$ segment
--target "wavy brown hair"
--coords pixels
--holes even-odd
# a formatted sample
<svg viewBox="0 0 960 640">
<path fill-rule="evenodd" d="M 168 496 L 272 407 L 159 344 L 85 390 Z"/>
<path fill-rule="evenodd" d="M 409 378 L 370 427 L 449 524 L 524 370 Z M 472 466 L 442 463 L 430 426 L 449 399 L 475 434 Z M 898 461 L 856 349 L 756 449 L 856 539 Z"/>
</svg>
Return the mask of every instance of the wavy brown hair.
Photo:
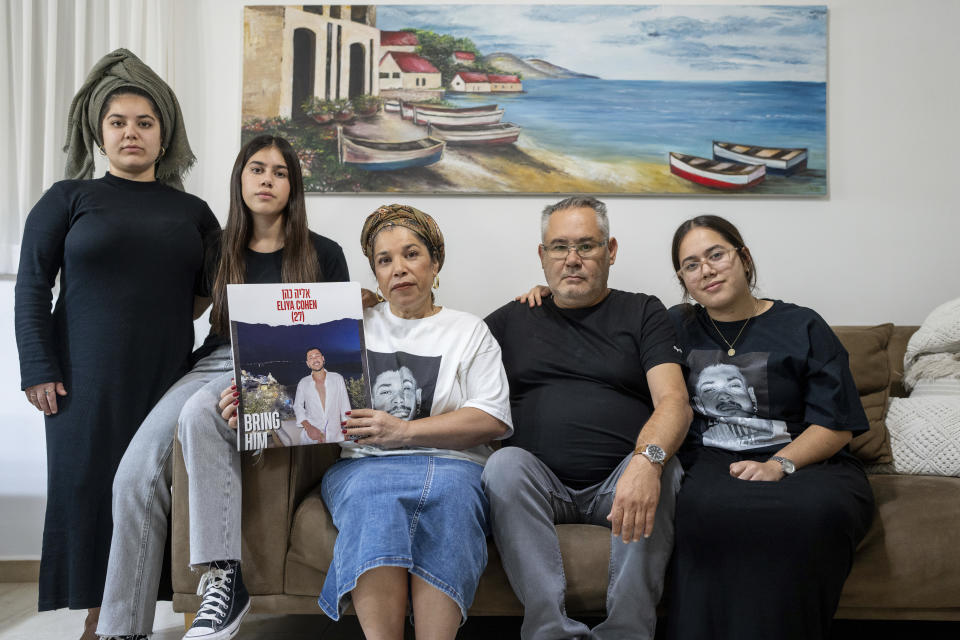
<svg viewBox="0 0 960 640">
<path fill-rule="evenodd" d="M 230 186 L 230 204 L 227 223 L 222 236 L 219 262 L 212 287 L 213 307 L 211 313 L 212 329 L 221 336 L 229 336 L 229 316 L 226 295 L 226 284 L 244 284 L 246 273 L 246 251 L 252 238 L 253 228 L 251 214 L 242 197 L 242 172 L 252 156 L 262 149 L 275 148 L 281 153 L 287 168 L 290 192 L 284 215 L 283 254 L 281 272 L 283 282 L 316 282 L 322 279 L 316 251 L 309 237 L 302 174 L 298 156 L 287 140 L 277 136 L 262 135 L 251 140 L 241 148 L 232 170 Z"/>
</svg>

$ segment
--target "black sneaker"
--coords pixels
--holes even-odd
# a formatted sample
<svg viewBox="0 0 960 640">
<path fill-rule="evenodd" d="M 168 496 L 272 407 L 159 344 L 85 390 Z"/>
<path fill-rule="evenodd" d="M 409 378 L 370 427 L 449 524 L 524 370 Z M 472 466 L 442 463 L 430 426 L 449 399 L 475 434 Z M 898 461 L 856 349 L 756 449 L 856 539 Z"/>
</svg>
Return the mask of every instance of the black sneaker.
<svg viewBox="0 0 960 640">
<path fill-rule="evenodd" d="M 242 581 L 240 565 L 238 561 L 219 561 L 210 564 L 208 571 L 202 575 L 198 588 L 197 594 L 203 596 L 198 612 L 190 628 L 184 636 L 183 640 L 201 639 L 205 640 L 228 640 L 235 637 L 244 616 L 249 611 L 250 605 L 249 595 Z"/>
</svg>

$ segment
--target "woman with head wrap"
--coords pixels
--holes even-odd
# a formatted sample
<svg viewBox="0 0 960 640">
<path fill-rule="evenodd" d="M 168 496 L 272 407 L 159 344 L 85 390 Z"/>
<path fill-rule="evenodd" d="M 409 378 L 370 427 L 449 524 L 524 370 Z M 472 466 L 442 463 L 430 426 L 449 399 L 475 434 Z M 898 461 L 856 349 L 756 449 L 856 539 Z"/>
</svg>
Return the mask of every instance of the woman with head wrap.
<svg viewBox="0 0 960 640">
<path fill-rule="evenodd" d="M 215 242 L 220 225 L 204 201 L 182 192 L 181 176 L 194 163 L 177 101 L 169 86 L 128 50 L 119 49 L 99 61 L 74 99 L 69 114 L 67 179 L 54 184 L 33 208 L 26 221 L 15 293 L 15 321 L 23 388 L 29 401 L 45 414 L 48 474 L 47 506 L 39 583 L 39 609 L 90 608 L 84 638 L 92 638 L 103 592 L 111 534 L 111 485 L 118 463 L 138 425 L 167 388 L 186 371 L 193 342 L 194 296 L 208 296 L 203 270 L 205 248 Z M 100 179 L 91 179 L 94 148 L 107 157 L 109 169 Z M 51 313 L 51 290 L 59 274 L 59 296 Z"/>
<path fill-rule="evenodd" d="M 488 505 L 480 484 L 481 469 L 491 450 L 487 442 L 512 434 L 508 388 L 498 345 L 480 318 L 436 305 L 431 289 L 444 262 L 444 241 L 439 228 L 429 215 L 406 205 L 384 205 L 367 218 L 361 236 L 361 246 L 375 274 L 384 301 L 364 311 L 364 330 L 374 409 L 353 410 L 343 428 L 342 458 L 323 476 L 322 495 L 339 533 L 319 603 L 326 614 L 337 621 L 351 600 L 367 639 L 403 638 L 404 616 L 410 603 L 418 638 L 452 638 L 465 618 L 487 558 Z M 230 397 L 220 403 L 229 417 Z"/>
</svg>

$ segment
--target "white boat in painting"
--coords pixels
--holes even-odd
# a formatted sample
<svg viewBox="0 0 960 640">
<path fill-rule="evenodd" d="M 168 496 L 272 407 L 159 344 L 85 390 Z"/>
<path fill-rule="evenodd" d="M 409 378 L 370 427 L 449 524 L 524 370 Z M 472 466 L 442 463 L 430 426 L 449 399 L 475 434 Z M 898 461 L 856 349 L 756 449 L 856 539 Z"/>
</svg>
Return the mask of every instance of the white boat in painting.
<svg viewBox="0 0 960 640">
<path fill-rule="evenodd" d="M 766 173 L 766 167 L 761 164 L 746 164 L 727 161 L 720 161 L 673 152 L 670 152 L 670 170 L 674 174 L 698 184 L 709 187 L 726 190 L 740 190 L 752 187 L 764 180 Z"/>
<path fill-rule="evenodd" d="M 452 145 L 499 145 L 515 143 L 522 128 L 516 124 L 499 122 L 492 124 L 460 126 L 453 126 L 437 124 L 428 124 L 427 132 L 429 136 L 443 140 Z"/>
<path fill-rule="evenodd" d="M 401 100 L 386 100 L 384 103 L 384 111 L 390 113 L 401 113 Z"/>
<path fill-rule="evenodd" d="M 390 171 L 407 168 L 425 166 L 438 162 L 442 157 L 446 142 L 429 136 L 409 141 L 383 141 L 360 138 L 344 134 L 342 129 L 338 129 L 338 154 L 341 163 L 358 167 L 370 171 Z"/>
<path fill-rule="evenodd" d="M 731 160 L 735 162 L 747 164 L 761 164 L 765 166 L 768 173 L 778 173 L 788 175 L 806 169 L 807 164 L 808 152 L 807 148 L 788 148 L 768 147 L 717 141 L 713 141 L 713 157 L 718 160 Z"/>
<path fill-rule="evenodd" d="M 434 124 L 452 126 L 465 126 L 495 124 L 500 122 L 504 112 L 503 108 L 499 109 L 497 105 L 489 105 L 478 107 L 454 108 L 437 108 L 430 105 L 422 106 L 416 104 L 413 108 L 413 119 L 416 124 L 421 125 Z"/>
</svg>

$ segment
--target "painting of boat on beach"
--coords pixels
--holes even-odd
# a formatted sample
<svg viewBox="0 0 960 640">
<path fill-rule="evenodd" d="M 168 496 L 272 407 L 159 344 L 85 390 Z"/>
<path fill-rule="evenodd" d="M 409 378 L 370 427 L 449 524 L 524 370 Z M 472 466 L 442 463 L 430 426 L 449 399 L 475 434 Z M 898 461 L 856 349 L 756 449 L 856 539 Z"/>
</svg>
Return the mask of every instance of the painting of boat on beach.
<svg viewBox="0 0 960 640">
<path fill-rule="evenodd" d="M 827 192 L 826 92 L 827 10 L 825 6 L 684 5 L 480 5 L 411 4 L 405 5 L 342 5 L 248 6 L 244 8 L 243 142 L 261 133 L 283 135 L 298 149 L 309 193 L 555 194 L 824 196 Z"/>
</svg>

